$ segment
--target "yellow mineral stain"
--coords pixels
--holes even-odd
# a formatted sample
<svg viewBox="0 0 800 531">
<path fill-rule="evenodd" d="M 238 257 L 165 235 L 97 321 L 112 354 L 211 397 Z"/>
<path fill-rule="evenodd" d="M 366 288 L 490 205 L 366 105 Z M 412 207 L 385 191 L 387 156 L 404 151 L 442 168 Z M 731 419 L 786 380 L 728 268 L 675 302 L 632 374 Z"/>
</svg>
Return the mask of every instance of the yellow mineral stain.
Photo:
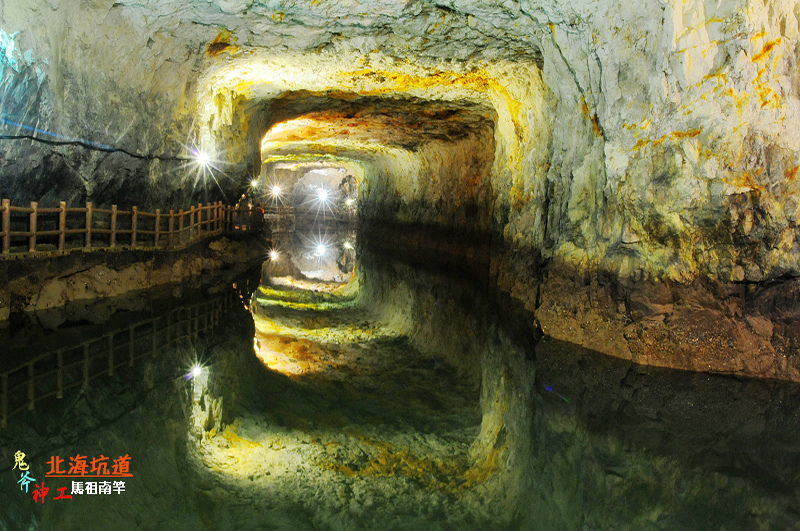
<svg viewBox="0 0 800 531">
<path fill-rule="evenodd" d="M 253 441 L 240 437 L 237 432 L 238 430 L 235 425 L 228 425 L 222 434 L 225 439 L 232 444 L 238 445 L 242 446 L 247 449 L 254 449 L 259 447 L 263 447 L 262 445 Z"/>
<path fill-rule="evenodd" d="M 497 455 L 497 451 L 493 450 L 483 464 L 477 469 L 470 468 L 464 458 L 446 459 L 439 459 L 418 455 L 406 449 L 398 448 L 389 443 L 359 437 L 363 443 L 375 447 L 379 450 L 376 456 L 358 470 L 349 465 L 324 462 L 318 465 L 324 469 L 337 472 L 351 478 L 388 477 L 405 477 L 417 483 L 427 490 L 454 493 L 477 485 L 485 481 L 499 468 Z"/>
<path fill-rule="evenodd" d="M 603 135 L 602 129 L 600 128 L 599 121 L 597 117 L 596 113 L 593 113 L 586 103 L 585 98 L 581 98 L 581 100 L 578 104 L 581 111 L 583 117 L 591 121 L 593 132 L 598 136 L 602 137 Z"/>
<path fill-rule="evenodd" d="M 698 128 L 697 129 L 693 129 L 686 131 L 673 131 L 670 135 L 674 139 L 678 139 L 695 137 L 699 135 L 702 131 L 702 129 Z"/>
<path fill-rule="evenodd" d="M 750 172 L 744 171 L 725 178 L 724 181 L 728 184 L 739 189 L 761 190 L 763 188 L 757 184 Z"/>
<path fill-rule="evenodd" d="M 757 62 L 766 57 L 777 45 L 781 43 L 781 37 L 776 39 L 772 40 L 765 43 L 760 52 L 756 54 L 753 58 L 753 62 Z"/>
<path fill-rule="evenodd" d="M 794 182 L 799 169 L 800 169 L 800 166 L 794 166 L 786 170 L 785 175 L 787 182 L 792 183 Z"/>
</svg>

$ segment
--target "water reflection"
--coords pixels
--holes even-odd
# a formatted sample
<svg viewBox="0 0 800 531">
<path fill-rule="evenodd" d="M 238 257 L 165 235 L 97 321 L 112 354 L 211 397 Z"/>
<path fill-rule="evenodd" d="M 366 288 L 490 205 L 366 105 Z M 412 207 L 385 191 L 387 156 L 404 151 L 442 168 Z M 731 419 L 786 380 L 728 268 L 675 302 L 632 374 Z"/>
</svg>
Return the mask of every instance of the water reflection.
<svg viewBox="0 0 800 531">
<path fill-rule="evenodd" d="M 697 528 L 794 528 L 800 511 L 800 386 L 639 367 L 545 338 L 541 340 L 527 327 L 528 318 L 509 301 L 500 304 L 475 282 L 383 259 L 360 241 L 358 264 L 345 246 L 354 233 L 334 226 L 312 235 L 327 234 L 332 249 L 339 249 L 330 262 L 316 262 L 308 233 L 280 236 L 282 260 L 271 260 L 261 267 L 261 282 L 228 282 L 215 292 L 152 299 L 137 311 L 122 310 L 102 327 L 81 320 L 17 352 L 8 370 L 22 368 L 17 386 L 9 371 L 8 426 L 0 432 L 5 469 L 0 470 L 0 489 L 9 494 L 0 527 L 90 528 L 101 515 L 111 526 L 129 528 L 213 529 L 575 529 L 575 528 L 697 529 Z M 134 475 L 124 496 L 74 498 L 70 504 L 34 504 L 20 494 L 8 457 L 21 448 L 40 472 L 51 455 L 130 453 Z M 28 411 L 27 364 L 34 360 L 34 411 Z M 82 352 L 86 341 L 98 355 L 84 380 Z M 63 369 L 61 398 L 39 398 L 58 391 L 58 367 Z M 199 362 L 202 370 L 192 375 L 192 363 Z M 216 308 L 217 296 L 230 302 Z"/>
<path fill-rule="evenodd" d="M 270 252 L 270 260 L 264 263 L 263 278 L 265 282 L 271 282 L 271 278 L 291 277 L 298 280 L 314 280 L 322 282 L 347 283 L 352 277 L 355 267 L 355 252 L 356 228 L 342 224 L 316 224 L 298 225 L 298 229 L 293 231 L 278 232 L 273 235 L 274 245 Z"/>
</svg>

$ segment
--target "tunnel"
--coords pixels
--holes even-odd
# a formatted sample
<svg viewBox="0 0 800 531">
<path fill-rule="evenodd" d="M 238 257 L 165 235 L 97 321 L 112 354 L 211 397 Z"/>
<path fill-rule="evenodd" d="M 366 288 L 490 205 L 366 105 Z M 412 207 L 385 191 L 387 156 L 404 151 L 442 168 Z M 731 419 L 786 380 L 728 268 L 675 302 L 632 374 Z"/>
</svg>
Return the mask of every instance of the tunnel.
<svg viewBox="0 0 800 531">
<path fill-rule="evenodd" d="M 607 0 L 336 1 L 198 0 L 53 2 L 0 2 L 0 487 L 4 496 L 0 529 L 403 529 L 794 529 L 800 514 L 800 237 L 798 230 L 800 119 L 800 5 L 786 0 L 618 3 Z"/>
</svg>

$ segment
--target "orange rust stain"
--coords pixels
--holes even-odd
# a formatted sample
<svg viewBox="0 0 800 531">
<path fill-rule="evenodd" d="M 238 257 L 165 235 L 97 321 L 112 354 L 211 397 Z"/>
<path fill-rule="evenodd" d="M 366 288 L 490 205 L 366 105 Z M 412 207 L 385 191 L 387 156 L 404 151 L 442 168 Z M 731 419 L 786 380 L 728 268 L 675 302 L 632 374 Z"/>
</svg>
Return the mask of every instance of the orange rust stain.
<svg viewBox="0 0 800 531">
<path fill-rule="evenodd" d="M 793 167 L 786 170 L 785 174 L 786 178 L 789 183 L 793 183 L 800 168 L 800 166 L 793 166 Z"/>
<path fill-rule="evenodd" d="M 752 61 L 756 62 L 762 59 L 768 55 L 777 45 L 781 43 L 781 37 L 776 39 L 765 43 L 761 51 L 753 57 Z"/>
<path fill-rule="evenodd" d="M 757 184 L 754 179 L 750 172 L 745 171 L 741 173 L 737 174 L 725 179 L 725 182 L 734 186 L 741 188 L 745 187 L 750 188 L 754 190 L 760 190 L 763 188 Z"/>
<path fill-rule="evenodd" d="M 238 51 L 238 47 L 231 44 L 231 32 L 224 28 L 220 28 L 218 34 L 212 42 L 207 46 L 207 54 L 210 56 L 217 56 L 223 52 L 234 52 Z"/>
<path fill-rule="evenodd" d="M 482 180 L 482 176 L 480 173 L 476 173 L 476 175 L 471 179 L 467 181 L 468 194 L 471 196 L 474 192 L 474 190 L 475 186 L 479 185 Z"/>
<path fill-rule="evenodd" d="M 633 147 L 632 150 L 636 151 L 641 149 L 649 143 L 649 141 L 645 139 L 639 139 Z"/>
<path fill-rule="evenodd" d="M 702 132 L 702 128 L 698 128 L 685 131 L 675 131 L 671 133 L 671 136 L 676 139 L 683 138 L 689 138 L 698 136 Z"/>
<path fill-rule="evenodd" d="M 667 135 L 663 135 L 663 136 L 653 142 L 653 146 L 657 146 L 664 142 L 667 138 Z"/>
<path fill-rule="evenodd" d="M 595 135 L 602 137 L 603 135 L 602 129 L 600 128 L 599 121 L 596 114 L 592 113 L 586 102 L 582 97 L 580 104 L 581 112 L 583 117 L 590 120 L 592 124 L 592 128 Z"/>
</svg>

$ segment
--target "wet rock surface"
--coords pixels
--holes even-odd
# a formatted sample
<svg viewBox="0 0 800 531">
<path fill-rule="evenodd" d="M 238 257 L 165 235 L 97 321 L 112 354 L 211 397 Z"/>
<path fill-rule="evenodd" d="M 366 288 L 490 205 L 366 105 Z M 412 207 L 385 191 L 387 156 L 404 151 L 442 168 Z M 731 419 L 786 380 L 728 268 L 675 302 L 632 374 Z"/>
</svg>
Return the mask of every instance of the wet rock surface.
<svg viewBox="0 0 800 531">
<path fill-rule="evenodd" d="M 50 259 L 41 257 L 7 259 L 0 263 L 10 280 L 0 291 L 0 318 L 8 319 L 12 312 L 50 312 L 48 319 L 57 319 L 58 311 L 73 311 L 86 303 L 166 284 L 175 283 L 194 278 L 199 281 L 225 270 L 232 272 L 241 271 L 265 256 L 266 244 L 254 242 L 252 237 L 222 238 L 200 242 L 182 251 L 97 251 L 91 254 L 81 253 Z"/>
</svg>

